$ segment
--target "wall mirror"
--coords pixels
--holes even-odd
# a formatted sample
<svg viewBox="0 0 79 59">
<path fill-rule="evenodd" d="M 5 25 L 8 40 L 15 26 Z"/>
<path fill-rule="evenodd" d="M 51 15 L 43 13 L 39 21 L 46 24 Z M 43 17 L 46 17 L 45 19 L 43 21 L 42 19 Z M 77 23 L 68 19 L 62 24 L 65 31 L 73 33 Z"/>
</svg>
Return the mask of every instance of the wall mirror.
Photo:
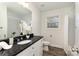
<svg viewBox="0 0 79 59">
<path fill-rule="evenodd" d="M 28 28 L 28 31 L 31 31 L 33 29 L 31 28 L 31 21 L 32 21 L 32 12 L 27 8 L 22 5 L 16 2 L 7 2 L 5 3 L 3 2 L 3 3 L 0 3 L 0 40 L 5 39 L 5 38 L 9 38 L 12 37 L 13 34 L 15 34 L 15 36 L 19 36 L 21 32 L 23 32 L 24 31 L 24 34 L 27 34 L 27 32 L 26 29 Z M 24 27 L 23 26 L 24 26 Z M 25 29 L 24 29 L 25 28 Z M 25 30 L 25 31 L 24 30 Z"/>
</svg>

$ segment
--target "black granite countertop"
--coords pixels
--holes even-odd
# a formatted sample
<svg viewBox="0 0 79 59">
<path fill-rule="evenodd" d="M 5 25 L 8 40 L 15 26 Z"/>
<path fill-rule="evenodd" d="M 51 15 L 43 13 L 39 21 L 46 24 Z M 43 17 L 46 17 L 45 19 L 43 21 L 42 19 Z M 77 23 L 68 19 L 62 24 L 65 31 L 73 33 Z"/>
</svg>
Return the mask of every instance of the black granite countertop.
<svg viewBox="0 0 79 59">
<path fill-rule="evenodd" d="M 11 49 L 5 50 L 0 51 L 0 56 L 15 56 L 21 52 L 25 49 L 27 48 L 42 38 L 42 36 L 34 36 L 34 37 L 30 39 L 33 40 L 29 43 L 21 45 L 16 44 L 15 43 Z"/>
</svg>

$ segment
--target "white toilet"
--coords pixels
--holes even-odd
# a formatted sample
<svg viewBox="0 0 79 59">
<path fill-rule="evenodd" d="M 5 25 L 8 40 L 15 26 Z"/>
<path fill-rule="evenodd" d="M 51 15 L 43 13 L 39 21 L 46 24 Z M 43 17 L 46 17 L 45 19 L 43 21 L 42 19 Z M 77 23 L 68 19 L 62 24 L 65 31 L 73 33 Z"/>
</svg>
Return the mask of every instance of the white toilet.
<svg viewBox="0 0 79 59">
<path fill-rule="evenodd" d="M 43 44 L 43 49 L 46 51 L 50 50 L 48 49 L 49 43 L 48 41 L 44 41 Z"/>
</svg>

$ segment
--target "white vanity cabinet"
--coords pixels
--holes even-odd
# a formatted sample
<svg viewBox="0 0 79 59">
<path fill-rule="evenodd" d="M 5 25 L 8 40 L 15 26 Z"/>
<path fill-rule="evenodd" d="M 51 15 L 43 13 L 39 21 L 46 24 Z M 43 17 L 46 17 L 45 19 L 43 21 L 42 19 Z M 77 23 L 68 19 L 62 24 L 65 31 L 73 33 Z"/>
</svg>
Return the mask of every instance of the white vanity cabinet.
<svg viewBox="0 0 79 59">
<path fill-rule="evenodd" d="M 36 42 L 32 45 L 21 52 L 16 56 L 42 56 L 43 52 L 43 46 L 42 39 L 40 39 L 40 40 Z"/>
<path fill-rule="evenodd" d="M 43 46 L 42 39 L 38 41 L 32 45 L 33 52 L 32 50 L 33 53 L 33 56 L 42 56 L 43 52 Z"/>
<path fill-rule="evenodd" d="M 32 56 L 33 55 L 32 51 L 32 47 L 31 46 L 29 47 L 18 54 L 17 56 Z"/>
</svg>

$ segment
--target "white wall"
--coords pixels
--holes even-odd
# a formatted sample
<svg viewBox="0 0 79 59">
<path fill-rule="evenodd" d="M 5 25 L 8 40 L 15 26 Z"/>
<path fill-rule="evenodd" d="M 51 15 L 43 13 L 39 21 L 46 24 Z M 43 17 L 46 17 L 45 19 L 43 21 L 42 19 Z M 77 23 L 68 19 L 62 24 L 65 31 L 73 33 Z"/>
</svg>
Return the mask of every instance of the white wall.
<svg viewBox="0 0 79 59">
<path fill-rule="evenodd" d="M 66 15 L 64 21 L 64 50 L 67 54 L 69 46 L 68 45 L 68 23 L 69 25 L 68 15 Z"/>
<path fill-rule="evenodd" d="M 72 19 L 74 18 L 72 16 L 73 16 L 73 10 L 74 10 L 74 7 L 66 7 L 66 8 L 56 9 L 56 10 L 49 10 L 50 11 L 42 12 L 41 16 L 42 15 L 41 17 L 42 17 L 42 30 L 41 30 L 41 33 L 44 36 L 45 40 L 46 40 L 50 42 L 50 45 L 52 45 L 52 46 L 60 47 L 60 48 L 64 48 L 64 18 L 65 18 L 65 15 L 68 15 L 70 17 L 69 22 L 71 22 L 71 23 L 68 24 L 71 26 L 72 25 L 71 29 L 69 29 L 69 32 L 71 30 L 70 34 L 69 34 L 70 37 L 69 37 L 69 45 L 73 45 L 74 43 L 73 42 L 74 41 L 74 35 L 72 35 L 72 33 L 74 34 L 74 31 L 72 32 L 72 30 L 71 29 L 73 29 L 73 25 L 72 24 L 73 24 L 74 21 Z M 59 20 L 61 22 L 59 23 L 59 28 L 56 29 L 56 28 L 48 29 L 46 23 L 47 23 L 47 17 L 55 16 L 58 15 L 60 19 Z M 72 22 L 70 20 L 72 20 Z M 53 35 L 51 36 L 51 35 Z M 71 32 L 72 32 L 72 33 Z M 70 35 L 71 35 L 71 36 Z"/>
<path fill-rule="evenodd" d="M 76 41 L 75 39 L 75 47 L 78 47 L 79 49 L 79 2 L 76 2 L 75 5 L 75 15 L 76 23 L 75 21 L 76 25 L 76 26 L 75 30 L 76 28 L 75 35 L 76 33 L 75 37 Z"/>
<path fill-rule="evenodd" d="M 34 34 L 35 35 L 40 35 L 41 31 L 41 22 L 40 15 L 40 11 L 33 3 L 29 3 L 28 10 L 29 8 L 32 12 L 32 31 Z"/>
<path fill-rule="evenodd" d="M 68 15 L 69 13 L 69 19 L 68 32 L 68 44 L 73 47 L 75 43 L 75 3 L 73 7 L 73 8 L 70 9 Z"/>
</svg>

